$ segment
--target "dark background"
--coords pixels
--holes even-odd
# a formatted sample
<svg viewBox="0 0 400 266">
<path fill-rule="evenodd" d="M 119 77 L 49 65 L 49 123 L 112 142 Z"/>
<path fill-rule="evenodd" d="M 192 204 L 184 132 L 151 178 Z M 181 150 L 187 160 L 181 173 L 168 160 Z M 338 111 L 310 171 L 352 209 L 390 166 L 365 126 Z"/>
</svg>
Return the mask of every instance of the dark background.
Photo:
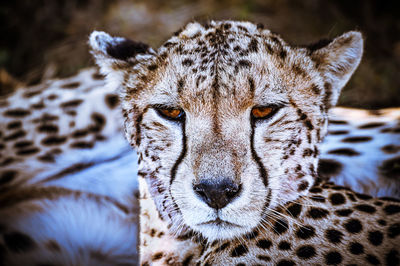
<svg viewBox="0 0 400 266">
<path fill-rule="evenodd" d="M 77 73 L 79 69 L 94 65 L 88 52 L 87 39 L 90 32 L 95 29 L 149 43 L 156 48 L 176 30 L 192 20 L 202 21 L 224 19 L 247 20 L 264 23 L 266 27 L 281 34 L 283 38 L 294 44 L 306 44 L 322 38 L 332 38 L 346 31 L 355 29 L 363 32 L 366 41 L 364 57 L 358 70 L 344 90 L 340 99 L 340 105 L 373 109 L 387 107 L 400 106 L 400 6 L 395 1 L 363 0 L 253 0 L 247 1 L 237 0 L 203 1 L 173 0 L 140 0 L 136 1 L 120 0 L 7 0 L 0 3 L 0 58 L 1 78 L 6 72 L 19 81 L 28 84 L 36 84 L 47 78 L 64 77 Z"/>
</svg>

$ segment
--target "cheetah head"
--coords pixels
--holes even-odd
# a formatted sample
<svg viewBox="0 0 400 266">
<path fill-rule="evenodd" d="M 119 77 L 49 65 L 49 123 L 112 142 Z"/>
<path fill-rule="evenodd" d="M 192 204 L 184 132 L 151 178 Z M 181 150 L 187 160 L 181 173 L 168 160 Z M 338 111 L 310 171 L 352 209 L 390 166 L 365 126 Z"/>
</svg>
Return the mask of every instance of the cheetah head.
<svg viewBox="0 0 400 266">
<path fill-rule="evenodd" d="M 323 41 L 307 47 L 295 47 L 289 45 L 277 35 L 262 27 L 246 22 L 222 21 L 204 25 L 190 23 L 166 42 L 156 51 L 143 44 L 119 37 L 113 37 L 103 32 L 93 32 L 89 41 L 96 61 L 110 82 L 121 87 L 126 136 L 130 143 L 135 146 L 139 155 L 139 177 L 145 180 L 161 218 L 168 222 L 172 231 L 178 234 L 191 230 L 200 234 L 211 241 L 238 237 L 265 223 L 274 215 L 274 209 L 305 194 L 314 182 L 318 160 L 318 146 L 327 131 L 327 114 L 330 108 L 336 104 L 340 91 L 359 64 L 362 55 L 363 41 L 360 32 L 349 32 L 331 41 Z"/>
</svg>

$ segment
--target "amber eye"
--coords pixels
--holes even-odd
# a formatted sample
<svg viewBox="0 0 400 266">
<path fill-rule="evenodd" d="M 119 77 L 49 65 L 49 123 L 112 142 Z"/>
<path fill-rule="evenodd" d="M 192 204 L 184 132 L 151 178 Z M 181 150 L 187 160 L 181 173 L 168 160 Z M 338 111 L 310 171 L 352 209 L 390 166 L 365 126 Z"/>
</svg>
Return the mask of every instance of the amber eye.
<svg viewBox="0 0 400 266">
<path fill-rule="evenodd" d="M 157 108 L 157 110 L 160 114 L 161 115 L 166 118 L 174 120 L 178 120 L 181 119 L 184 113 L 183 110 L 177 109 L 161 108 Z"/>
<path fill-rule="evenodd" d="M 273 113 L 274 109 L 273 107 L 256 107 L 252 109 L 251 113 L 253 117 L 259 119 L 266 118 L 271 114 Z"/>
</svg>

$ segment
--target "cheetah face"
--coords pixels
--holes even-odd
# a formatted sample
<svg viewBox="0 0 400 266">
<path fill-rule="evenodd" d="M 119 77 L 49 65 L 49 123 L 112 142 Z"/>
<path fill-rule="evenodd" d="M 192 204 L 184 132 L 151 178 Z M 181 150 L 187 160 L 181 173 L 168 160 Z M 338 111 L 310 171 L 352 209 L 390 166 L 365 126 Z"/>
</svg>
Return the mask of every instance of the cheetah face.
<svg viewBox="0 0 400 266">
<path fill-rule="evenodd" d="M 169 40 L 156 52 L 144 44 L 133 42 L 123 38 L 114 38 L 103 32 L 93 32 L 90 41 L 93 53 L 103 72 L 108 75 L 110 82 L 119 85 L 122 90 L 126 135 L 131 144 L 136 147 L 139 155 L 139 177 L 146 181 L 160 216 L 170 224 L 172 231 L 179 235 L 190 229 L 211 241 L 238 237 L 269 221 L 274 215 L 274 209 L 307 193 L 315 178 L 318 155 L 318 146 L 326 132 L 327 112 L 336 102 L 340 91 L 359 63 L 362 52 L 362 39 L 360 33 L 350 32 L 332 41 L 306 47 L 291 47 L 278 36 L 251 23 L 226 21 L 203 26 L 197 23 L 191 23 Z"/>
</svg>

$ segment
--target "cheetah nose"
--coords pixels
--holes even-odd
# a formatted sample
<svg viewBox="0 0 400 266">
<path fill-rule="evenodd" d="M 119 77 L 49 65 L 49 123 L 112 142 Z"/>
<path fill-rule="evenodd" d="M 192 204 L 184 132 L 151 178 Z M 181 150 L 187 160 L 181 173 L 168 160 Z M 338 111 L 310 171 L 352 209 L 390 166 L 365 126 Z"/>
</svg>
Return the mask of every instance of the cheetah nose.
<svg viewBox="0 0 400 266">
<path fill-rule="evenodd" d="M 241 186 L 236 184 L 229 179 L 223 179 L 220 181 L 209 180 L 208 179 L 200 181 L 198 184 L 192 185 L 195 192 L 199 197 L 199 198 L 212 208 L 217 209 L 221 209 L 231 202 L 235 198 L 237 197 L 240 191 Z"/>
</svg>

